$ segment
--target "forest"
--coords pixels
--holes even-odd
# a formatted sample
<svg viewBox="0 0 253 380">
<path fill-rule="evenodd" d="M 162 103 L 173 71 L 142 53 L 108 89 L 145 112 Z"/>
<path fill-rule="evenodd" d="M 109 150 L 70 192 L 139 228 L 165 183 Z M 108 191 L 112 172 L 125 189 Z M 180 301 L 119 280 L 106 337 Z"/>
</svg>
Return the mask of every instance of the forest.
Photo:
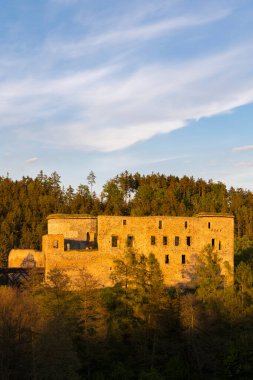
<svg viewBox="0 0 253 380">
<path fill-rule="evenodd" d="M 46 233 L 46 216 L 52 213 L 127 215 L 180 215 L 191 216 L 200 212 L 215 212 L 232 213 L 235 217 L 235 279 L 234 286 L 224 288 L 219 256 L 210 247 L 206 248 L 195 269 L 195 290 L 165 289 L 161 271 L 153 253 L 147 257 L 130 250 L 116 260 L 112 278 L 114 286 L 110 288 L 101 288 L 98 281 L 85 270 L 80 272 L 80 279 L 73 284 L 64 271 L 56 269 L 51 271 L 47 283 L 42 283 L 35 273 L 17 289 L 0 286 L 0 380 L 40 379 L 55 380 L 74 379 L 97 380 L 191 380 L 252 379 L 253 365 L 253 193 L 243 189 L 226 188 L 224 184 L 185 176 L 181 178 L 158 174 L 143 175 L 125 172 L 106 182 L 99 196 L 93 191 L 96 175 L 88 175 L 86 184 L 80 184 L 75 191 L 71 186 L 64 188 L 56 172 L 48 176 L 41 171 L 35 179 L 27 177 L 15 181 L 8 177 L 0 176 L 0 252 L 1 266 L 6 266 L 9 252 L 12 248 L 31 248 L 40 249 L 42 235 Z"/>
<path fill-rule="evenodd" d="M 181 178 L 174 176 L 167 176 L 160 174 L 140 175 L 139 173 L 131 174 L 126 171 L 109 180 L 104 184 L 101 194 L 97 195 L 92 189 L 96 178 L 92 171 L 87 178 L 87 184 L 80 184 L 76 190 L 71 186 L 64 188 L 61 183 L 60 176 L 55 172 L 48 176 L 41 171 L 36 178 L 24 177 L 20 180 L 13 180 L 7 176 L 0 176 L 0 266 L 6 266 L 9 252 L 13 248 L 41 249 L 41 236 L 47 233 L 47 224 L 46 217 L 53 213 L 67 213 L 97 215 L 101 214 L 110 215 L 128 215 L 139 216 L 152 215 L 191 216 L 200 212 L 213 212 L 230 213 L 235 216 L 235 236 L 238 249 L 250 247 L 253 239 L 253 194 L 250 190 L 228 188 L 221 182 L 215 183 L 211 180 L 207 182 L 203 180 L 185 176 Z"/>
<path fill-rule="evenodd" d="M 158 262 L 152 253 L 147 257 L 130 250 L 116 260 L 112 276 L 114 286 L 110 288 L 101 288 L 97 280 L 84 269 L 80 273 L 79 279 L 71 282 L 67 275 L 57 268 L 49 272 L 47 283 L 42 283 L 35 273 L 31 273 L 28 281 L 24 281 L 20 288 L 0 287 L 0 378 L 14 380 L 41 379 L 56 380 L 183 380 L 252 379 L 253 365 L 253 291 L 252 262 L 240 262 L 235 271 L 235 286 L 223 288 L 219 256 L 208 247 L 194 269 L 196 290 L 166 289 Z"/>
</svg>

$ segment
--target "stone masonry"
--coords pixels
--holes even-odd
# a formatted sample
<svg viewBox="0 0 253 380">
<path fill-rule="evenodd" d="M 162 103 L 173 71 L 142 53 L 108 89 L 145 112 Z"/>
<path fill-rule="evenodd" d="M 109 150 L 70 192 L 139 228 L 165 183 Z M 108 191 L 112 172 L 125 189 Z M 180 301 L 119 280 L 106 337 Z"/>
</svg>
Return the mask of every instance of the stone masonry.
<svg viewBox="0 0 253 380">
<path fill-rule="evenodd" d="M 163 273 L 166 286 L 187 286 L 190 280 L 188 274 L 194 267 L 196 259 L 207 245 L 212 246 L 222 260 L 222 267 L 226 283 L 233 283 L 234 253 L 234 217 L 227 214 L 200 214 L 194 217 L 150 216 L 146 217 L 104 216 L 92 217 L 84 215 L 75 215 L 53 214 L 48 217 L 48 234 L 43 236 L 42 247 L 42 252 L 33 252 L 34 257 L 37 262 L 37 266 L 44 266 L 46 275 L 50 270 L 57 267 L 66 271 L 73 281 L 78 278 L 81 269 L 85 269 L 97 279 L 101 286 L 111 286 L 110 274 L 113 269 L 115 259 L 123 253 L 129 247 L 138 253 L 147 255 L 152 252 L 158 260 Z M 9 257 L 9 267 L 20 266 L 26 262 L 28 250 L 12 250 Z M 230 271 L 225 270 L 229 263 Z"/>
</svg>

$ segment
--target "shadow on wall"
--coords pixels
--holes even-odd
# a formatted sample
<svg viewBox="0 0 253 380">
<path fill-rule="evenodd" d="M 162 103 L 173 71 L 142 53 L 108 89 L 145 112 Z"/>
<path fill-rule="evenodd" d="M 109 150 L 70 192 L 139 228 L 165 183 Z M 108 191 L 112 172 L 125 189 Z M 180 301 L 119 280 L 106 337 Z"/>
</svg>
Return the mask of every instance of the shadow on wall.
<svg viewBox="0 0 253 380">
<path fill-rule="evenodd" d="M 34 259 L 34 255 L 30 253 L 23 259 L 23 260 L 21 264 L 21 267 L 24 268 L 35 268 L 36 266 L 36 260 Z"/>
<path fill-rule="evenodd" d="M 69 239 L 65 239 L 64 242 L 64 249 L 65 251 L 76 250 L 86 250 L 91 249 L 89 250 L 96 249 L 97 249 L 97 243 L 93 241 L 89 241 Z"/>
</svg>

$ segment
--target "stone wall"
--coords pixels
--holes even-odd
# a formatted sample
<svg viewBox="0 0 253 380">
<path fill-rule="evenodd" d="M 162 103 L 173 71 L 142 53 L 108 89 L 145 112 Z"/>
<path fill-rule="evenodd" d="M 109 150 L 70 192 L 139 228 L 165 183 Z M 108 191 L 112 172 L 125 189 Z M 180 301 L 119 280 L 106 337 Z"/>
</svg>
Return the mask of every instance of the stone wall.
<svg viewBox="0 0 253 380">
<path fill-rule="evenodd" d="M 152 252 L 157 259 L 164 275 L 166 286 L 185 285 L 190 281 L 189 273 L 194 267 L 197 257 L 207 245 L 211 245 L 218 253 L 222 261 L 223 272 L 228 283 L 233 281 L 234 255 L 234 219 L 232 215 L 212 214 L 202 214 L 195 217 L 179 217 L 157 216 L 141 217 L 103 216 L 93 217 L 69 215 L 52 215 L 48 217 L 48 235 L 43 236 L 42 247 L 42 253 L 29 250 L 12 250 L 9 259 L 9 266 L 21 266 L 30 251 L 40 266 L 45 266 L 47 276 L 48 272 L 55 267 L 65 270 L 72 279 L 76 279 L 81 269 L 85 268 L 104 286 L 111 286 L 110 274 L 113 270 L 114 260 L 120 256 L 130 245 L 137 253 L 147 255 Z M 65 243 L 68 239 L 85 240 L 88 231 L 94 239 L 97 234 L 98 249 L 73 250 L 67 251 Z M 231 270 L 230 276 L 225 269 L 225 262 L 229 263 Z"/>
<path fill-rule="evenodd" d="M 88 250 L 78 251 L 74 250 L 68 251 L 64 251 L 64 235 L 45 235 L 43 238 L 43 251 L 46 255 L 46 277 L 51 269 L 58 268 L 64 270 L 71 279 L 73 283 L 78 279 L 82 270 L 84 269 L 96 279 L 98 280 L 100 286 L 110 286 L 111 284 L 110 277 L 113 261 L 111 256 L 104 256 L 97 250 Z M 58 243 L 58 247 L 56 247 L 54 243 L 57 239 Z"/>
<path fill-rule="evenodd" d="M 31 249 L 12 249 L 10 253 L 8 259 L 8 268 L 27 267 L 45 267 L 45 256 L 43 252 L 41 252 Z"/>
<path fill-rule="evenodd" d="M 234 238 L 234 219 L 229 215 L 223 215 L 212 214 L 208 215 L 202 215 L 195 217 L 167 217 L 163 216 L 141 217 L 132 217 L 98 216 L 98 246 L 102 256 L 118 255 L 126 249 L 127 245 L 131 245 L 138 253 L 147 255 L 152 252 L 156 257 L 164 274 L 166 285 L 171 286 L 178 284 L 185 284 L 190 280 L 187 274 L 194 265 L 196 256 L 201 253 L 208 244 L 213 245 L 215 250 L 217 250 L 224 263 L 226 260 L 233 271 L 233 266 L 234 248 L 233 244 Z M 222 266 L 225 274 L 225 266 Z M 232 281 L 231 277 L 228 281 Z"/>
<path fill-rule="evenodd" d="M 48 234 L 63 234 L 66 239 L 73 239 L 86 241 L 88 236 L 89 240 L 93 241 L 96 237 L 97 231 L 97 217 L 91 217 L 80 215 L 53 214 L 48 216 L 47 221 L 48 219 Z"/>
</svg>

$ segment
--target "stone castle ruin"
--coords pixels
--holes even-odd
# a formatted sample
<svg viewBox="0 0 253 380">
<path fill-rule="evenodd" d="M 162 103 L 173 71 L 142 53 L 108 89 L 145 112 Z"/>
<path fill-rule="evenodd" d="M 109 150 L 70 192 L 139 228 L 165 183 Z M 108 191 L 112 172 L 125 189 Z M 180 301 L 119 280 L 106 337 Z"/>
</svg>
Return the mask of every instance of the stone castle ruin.
<svg viewBox="0 0 253 380">
<path fill-rule="evenodd" d="M 62 269 L 74 280 L 78 277 L 80 270 L 85 269 L 98 280 L 102 287 L 112 285 L 110 277 L 116 259 L 130 247 L 138 253 L 147 255 L 152 252 L 158 260 L 163 273 L 166 286 L 188 286 L 190 279 L 187 273 L 187 268 L 193 267 L 197 256 L 201 255 L 205 246 L 210 245 L 217 252 L 222 261 L 222 265 L 225 282 L 233 282 L 234 252 L 234 217 L 227 214 L 200 214 L 194 217 L 150 216 L 141 217 L 123 216 L 100 216 L 96 217 L 81 215 L 54 214 L 48 216 L 48 234 L 43 236 L 41 252 L 33 250 L 11 250 L 9 257 L 9 268 L 26 267 L 45 267 L 45 276 L 55 267 Z M 225 269 L 228 262 L 230 269 L 229 274 Z"/>
</svg>

